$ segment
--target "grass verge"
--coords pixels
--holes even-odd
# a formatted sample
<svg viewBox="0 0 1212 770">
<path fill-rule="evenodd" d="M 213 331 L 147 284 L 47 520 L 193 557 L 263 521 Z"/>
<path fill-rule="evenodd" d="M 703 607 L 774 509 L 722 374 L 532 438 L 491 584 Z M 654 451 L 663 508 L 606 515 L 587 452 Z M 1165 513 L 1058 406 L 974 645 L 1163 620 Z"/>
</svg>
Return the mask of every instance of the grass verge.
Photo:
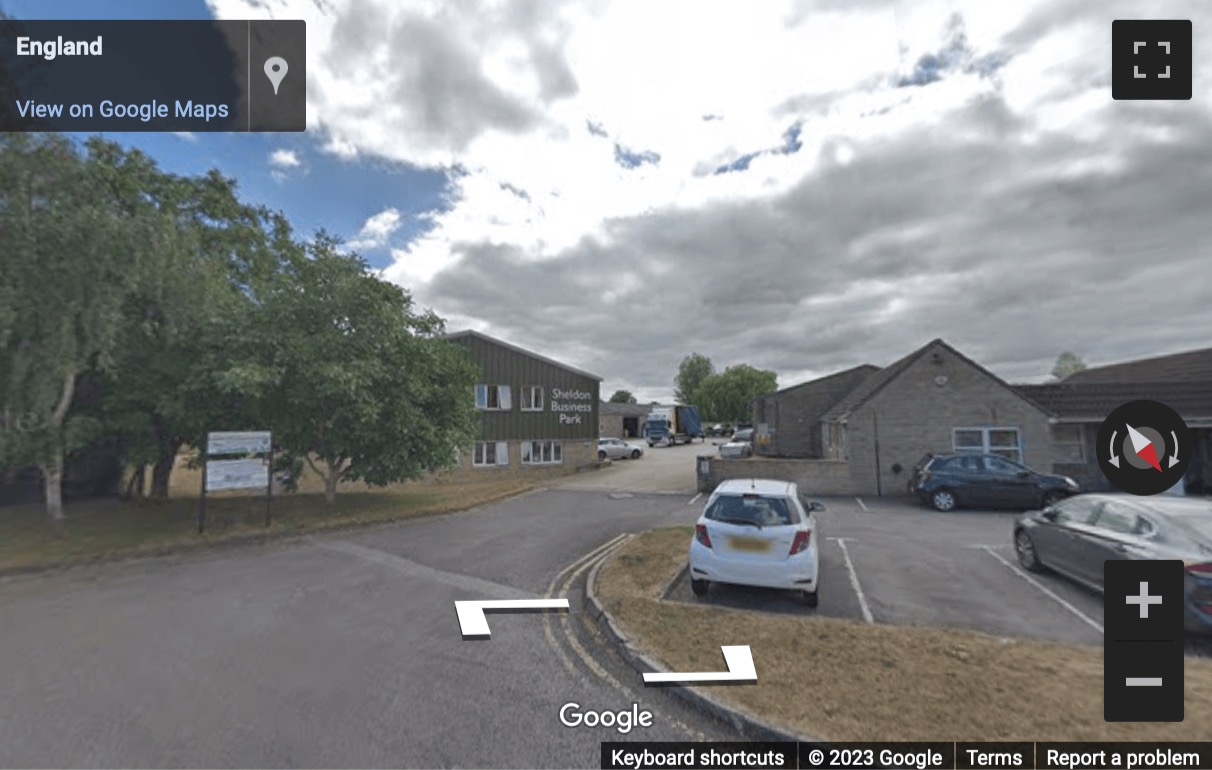
<svg viewBox="0 0 1212 770">
<path fill-rule="evenodd" d="M 58 566 L 114 558 L 153 554 L 268 536 L 296 535 L 328 529 L 389 522 L 462 510 L 527 491 L 532 486 L 524 481 L 498 480 L 461 484 L 407 483 L 372 491 L 342 492 L 331 506 L 318 494 L 291 494 L 274 498 L 270 526 L 266 528 L 264 498 L 219 493 L 208 500 L 205 533 L 197 534 L 198 499 L 175 498 L 162 503 L 126 503 L 115 500 L 85 501 L 67 505 L 66 536 L 60 538 L 48 522 L 42 505 L 18 506 L 0 511 L 0 571 Z"/>
<path fill-rule="evenodd" d="M 601 568 L 597 587 L 598 597 L 633 643 L 671 671 L 722 670 L 721 645 L 750 644 L 759 678 L 755 686 L 709 688 L 712 696 L 802 734 L 831 741 L 1175 741 L 1212 740 L 1212 661 L 1187 659 L 1185 722 L 1164 725 L 1103 722 L 1103 652 L 1098 648 L 1021 639 L 1008 641 L 963 630 L 884 626 L 815 616 L 791 617 L 663 601 L 657 595 L 683 565 L 692 527 L 655 529 L 634 539 Z"/>
</svg>

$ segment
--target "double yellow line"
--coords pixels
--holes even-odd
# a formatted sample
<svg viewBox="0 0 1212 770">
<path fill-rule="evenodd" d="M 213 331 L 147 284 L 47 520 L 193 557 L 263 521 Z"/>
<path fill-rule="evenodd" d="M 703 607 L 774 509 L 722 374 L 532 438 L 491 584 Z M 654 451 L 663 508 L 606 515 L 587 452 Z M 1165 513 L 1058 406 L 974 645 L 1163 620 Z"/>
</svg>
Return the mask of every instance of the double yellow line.
<svg viewBox="0 0 1212 770">
<path fill-rule="evenodd" d="M 599 565 L 636 536 L 624 533 L 604 543 L 564 568 L 552 581 L 546 593 L 545 598 L 566 598 L 571 587 L 581 575 Z M 622 684 L 596 661 L 578 640 L 572 628 L 569 613 L 559 613 L 560 631 L 563 639 L 585 666 L 604 682 L 608 683 L 625 697 L 624 703 L 634 698 L 634 692 Z M 557 640 L 551 613 L 544 613 L 544 631 L 549 645 L 556 651 L 565 667 L 572 675 L 585 681 L 583 677 Z M 705 736 L 699 731 L 688 726 L 676 719 L 666 716 L 666 719 L 696 740 L 704 740 Z M 600 632 L 591 624 L 586 624 L 591 632 L 601 640 Z"/>
<path fill-rule="evenodd" d="M 571 587 L 581 575 L 603 561 L 634 536 L 624 533 L 604 543 L 567 566 L 550 582 L 545 598 L 566 598 Z M 624 693 L 629 692 L 586 651 L 577 638 L 571 626 L 570 613 L 559 613 L 560 632 L 564 640 L 586 667 L 601 679 Z M 573 675 L 580 676 L 572 660 L 557 641 L 551 614 L 544 614 L 544 631 L 550 645 L 557 651 L 565 668 Z"/>
</svg>

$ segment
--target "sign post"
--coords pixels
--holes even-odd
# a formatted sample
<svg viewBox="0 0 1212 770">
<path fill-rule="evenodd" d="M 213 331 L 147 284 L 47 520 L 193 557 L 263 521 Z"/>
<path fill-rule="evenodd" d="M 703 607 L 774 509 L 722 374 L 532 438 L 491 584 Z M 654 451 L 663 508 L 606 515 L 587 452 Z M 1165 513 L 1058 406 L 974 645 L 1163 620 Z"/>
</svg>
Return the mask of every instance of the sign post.
<svg viewBox="0 0 1212 770">
<path fill-rule="evenodd" d="M 207 437 L 207 444 L 203 458 L 203 468 L 198 523 L 198 534 L 204 533 L 207 496 L 208 492 L 229 489 L 255 489 L 265 485 L 265 527 L 269 526 L 271 519 L 273 468 L 273 452 L 271 432 L 210 432 Z M 221 456 L 226 459 L 210 459 Z"/>
</svg>

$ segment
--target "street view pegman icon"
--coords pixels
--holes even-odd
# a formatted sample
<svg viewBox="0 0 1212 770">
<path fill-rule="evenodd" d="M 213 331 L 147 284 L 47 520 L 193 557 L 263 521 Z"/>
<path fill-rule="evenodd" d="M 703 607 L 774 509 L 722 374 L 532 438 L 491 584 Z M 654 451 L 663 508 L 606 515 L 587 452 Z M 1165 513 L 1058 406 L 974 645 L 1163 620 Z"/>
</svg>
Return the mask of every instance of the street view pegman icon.
<svg viewBox="0 0 1212 770">
<path fill-rule="evenodd" d="M 1114 410 L 1102 424 L 1096 442 L 1096 453 L 1100 467 L 1107 478 L 1117 488 L 1135 495 L 1152 495 L 1167 491 L 1182 482 L 1191 458 L 1190 430 L 1180 416 L 1170 407 L 1155 401 L 1140 400 L 1127 403 Z"/>
<path fill-rule="evenodd" d="M 267 59 L 264 65 L 264 71 L 271 82 L 273 86 L 275 95 L 278 94 L 279 87 L 282 81 L 285 77 L 289 68 L 287 63 L 283 58 L 275 56 Z"/>
</svg>

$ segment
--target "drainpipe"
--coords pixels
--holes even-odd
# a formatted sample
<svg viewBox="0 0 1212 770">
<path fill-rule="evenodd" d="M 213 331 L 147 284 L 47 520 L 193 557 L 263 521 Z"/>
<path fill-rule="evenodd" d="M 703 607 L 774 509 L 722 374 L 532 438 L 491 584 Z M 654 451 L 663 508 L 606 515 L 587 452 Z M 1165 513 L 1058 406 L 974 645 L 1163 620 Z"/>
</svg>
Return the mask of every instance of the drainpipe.
<svg viewBox="0 0 1212 770">
<path fill-rule="evenodd" d="M 875 412 L 872 411 L 874 439 L 874 448 L 876 472 L 877 496 L 882 497 L 881 469 L 878 430 L 878 420 Z"/>
</svg>

